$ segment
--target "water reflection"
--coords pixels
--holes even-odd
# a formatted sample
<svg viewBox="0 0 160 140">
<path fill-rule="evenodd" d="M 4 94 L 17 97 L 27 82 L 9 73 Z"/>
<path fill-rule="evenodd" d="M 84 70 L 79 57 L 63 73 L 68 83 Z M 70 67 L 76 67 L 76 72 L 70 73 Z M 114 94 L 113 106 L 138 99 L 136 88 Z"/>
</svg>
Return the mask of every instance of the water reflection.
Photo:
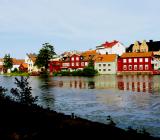
<svg viewBox="0 0 160 140">
<path fill-rule="evenodd" d="M 136 92 L 153 93 L 159 93 L 160 91 L 160 83 L 159 85 L 160 77 L 158 76 L 139 75 L 122 76 L 118 76 L 112 75 L 114 76 L 101 75 L 103 76 L 99 76 L 92 78 L 89 79 L 82 77 L 75 78 L 71 77 L 72 78 L 67 77 L 63 79 L 59 77 L 53 80 L 53 83 L 51 83 L 51 86 L 56 87 L 66 88 L 77 89 L 104 89 L 119 90 Z"/>
<path fill-rule="evenodd" d="M 138 92 L 152 93 L 156 93 L 160 92 L 160 86 L 159 82 L 160 80 L 158 76 L 154 76 L 142 75 L 134 75 L 130 76 L 119 76 L 117 77 L 118 89 L 121 90 L 127 91 Z"/>
<path fill-rule="evenodd" d="M 41 101 L 42 103 L 43 101 L 43 106 L 45 106 L 47 108 L 53 108 L 54 102 L 54 98 L 55 100 L 53 92 L 52 85 L 53 82 L 51 78 L 47 77 L 39 77 L 40 80 L 38 81 L 41 81 L 38 86 L 39 86 L 39 87 L 41 94 L 38 95 L 40 95 L 39 97 Z"/>
</svg>

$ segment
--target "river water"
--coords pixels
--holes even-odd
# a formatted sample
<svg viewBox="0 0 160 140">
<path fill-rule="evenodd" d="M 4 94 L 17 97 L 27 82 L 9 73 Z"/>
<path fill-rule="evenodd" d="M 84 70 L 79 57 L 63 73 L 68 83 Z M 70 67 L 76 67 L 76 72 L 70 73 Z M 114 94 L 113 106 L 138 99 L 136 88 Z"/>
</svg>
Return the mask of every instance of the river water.
<svg viewBox="0 0 160 140">
<path fill-rule="evenodd" d="M 39 101 L 37 103 L 45 108 L 49 107 L 54 110 L 68 114 L 74 113 L 75 115 L 94 121 L 105 123 L 107 123 L 107 116 L 110 115 L 116 123 L 118 127 L 126 129 L 130 126 L 133 128 L 137 128 L 140 129 L 145 128 L 151 135 L 160 137 L 160 76 L 153 76 L 141 75 L 127 76 L 105 75 L 100 76 L 92 77 L 93 78 L 81 77 L 50 77 L 48 78 L 32 77 L 31 76 L 29 80 L 33 90 L 33 95 L 39 97 Z M 15 77 L 0 76 L 0 85 L 10 89 L 15 86 L 14 82 Z"/>
</svg>

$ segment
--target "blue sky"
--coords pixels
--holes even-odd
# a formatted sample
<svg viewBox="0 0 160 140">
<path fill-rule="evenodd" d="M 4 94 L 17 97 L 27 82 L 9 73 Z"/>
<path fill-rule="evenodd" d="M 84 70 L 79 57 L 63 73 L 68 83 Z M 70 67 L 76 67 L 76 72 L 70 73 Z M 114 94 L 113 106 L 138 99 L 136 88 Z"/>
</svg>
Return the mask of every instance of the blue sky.
<svg viewBox="0 0 160 140">
<path fill-rule="evenodd" d="M 48 42 L 55 46 L 55 50 L 58 54 L 64 51 L 74 50 L 78 50 L 83 51 L 92 48 L 106 41 L 118 40 L 127 46 L 132 43 L 136 40 L 160 40 L 160 19 L 158 14 L 160 13 L 160 7 L 159 9 L 160 1 L 158 0 L 133 0 L 135 1 L 127 0 L 0 0 L 0 46 L 1 50 L 0 53 L 0 57 L 3 57 L 5 53 L 10 53 L 14 57 L 20 58 L 24 58 L 26 53 L 33 52 L 37 53 L 41 47 L 43 43 Z"/>
</svg>

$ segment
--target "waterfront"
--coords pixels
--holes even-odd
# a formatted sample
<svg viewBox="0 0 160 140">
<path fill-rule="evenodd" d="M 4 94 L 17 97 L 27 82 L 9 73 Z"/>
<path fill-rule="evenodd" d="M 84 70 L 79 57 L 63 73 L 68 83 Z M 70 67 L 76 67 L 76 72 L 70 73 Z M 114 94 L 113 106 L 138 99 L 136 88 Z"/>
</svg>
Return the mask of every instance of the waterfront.
<svg viewBox="0 0 160 140">
<path fill-rule="evenodd" d="M 140 75 L 136 76 L 122 76 L 108 75 L 102 76 L 104 75 L 91 78 L 81 77 L 52 77 L 48 78 L 32 77 L 30 78 L 30 82 L 33 89 L 33 95 L 39 96 L 39 100 L 38 104 L 42 105 L 45 107 L 49 107 L 59 112 L 63 112 L 67 114 L 75 113 L 78 116 L 89 119 L 95 121 L 106 123 L 107 116 L 111 115 L 113 119 L 116 123 L 118 127 L 125 128 L 129 126 L 136 128 L 141 128 L 143 127 L 153 135 L 160 136 L 160 86 L 159 82 L 160 80 L 160 76 L 144 76 Z M 0 85 L 1 85 L 9 89 L 14 86 L 14 77 L 8 77 L 0 76 Z"/>
</svg>

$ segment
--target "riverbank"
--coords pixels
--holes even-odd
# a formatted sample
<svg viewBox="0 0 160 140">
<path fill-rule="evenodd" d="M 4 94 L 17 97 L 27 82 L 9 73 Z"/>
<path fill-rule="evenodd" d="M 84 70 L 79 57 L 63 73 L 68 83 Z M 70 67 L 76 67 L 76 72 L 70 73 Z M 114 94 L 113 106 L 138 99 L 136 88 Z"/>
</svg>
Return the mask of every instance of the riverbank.
<svg viewBox="0 0 160 140">
<path fill-rule="evenodd" d="M 157 139 L 152 137 L 151 137 L 146 134 L 140 134 L 133 130 L 127 131 L 117 128 L 113 125 L 114 123 L 109 124 L 111 125 L 100 124 L 102 123 L 93 122 L 77 117 L 72 114 L 71 116 L 60 113 L 55 112 L 48 109 L 44 109 L 36 105 L 29 106 L 14 102 L 6 99 L 6 100 L 1 101 L 0 106 L 0 139 L 11 139 L 15 140 L 32 139 L 53 139 L 57 133 L 55 133 L 58 129 L 60 134 L 63 134 L 63 130 L 67 131 L 67 133 L 71 134 L 71 131 L 76 131 L 80 136 L 81 137 L 86 131 L 89 135 L 89 130 L 93 130 L 92 132 L 96 130 L 100 131 L 101 135 L 105 136 L 106 138 L 110 138 L 129 139 L 138 139 L 138 138 L 147 140 L 152 139 Z M 97 131 L 96 133 L 92 133 L 91 137 L 95 135 L 99 136 Z"/>
</svg>

